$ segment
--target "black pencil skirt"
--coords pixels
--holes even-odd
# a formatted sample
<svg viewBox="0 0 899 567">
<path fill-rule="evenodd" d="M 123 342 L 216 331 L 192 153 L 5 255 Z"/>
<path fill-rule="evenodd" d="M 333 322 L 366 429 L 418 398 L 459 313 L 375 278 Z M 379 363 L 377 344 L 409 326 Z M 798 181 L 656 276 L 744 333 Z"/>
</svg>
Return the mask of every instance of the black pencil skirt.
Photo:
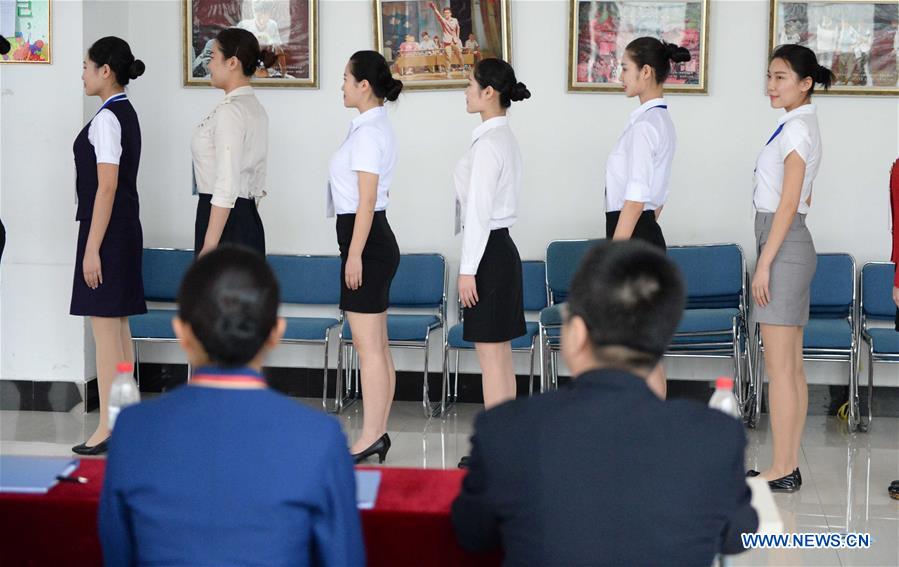
<svg viewBox="0 0 899 567">
<path fill-rule="evenodd" d="M 645 241 L 666 251 L 667 247 L 661 228 L 657 222 L 654 211 L 643 211 L 639 218 L 631 238 Z M 610 239 L 612 238 L 617 227 L 620 215 L 620 211 L 606 212 L 606 237 Z"/>
<path fill-rule="evenodd" d="M 523 301 L 522 265 L 518 249 L 511 238 L 508 228 L 491 231 L 484 254 L 479 264 L 475 278 L 478 298 L 477 304 L 472 308 L 465 308 L 463 312 L 463 339 L 470 342 L 495 343 L 510 341 L 525 334 L 526 330 Z"/>
<path fill-rule="evenodd" d="M 220 244 L 238 244 L 258 251 L 261 255 L 265 256 L 265 238 L 263 225 L 254 199 L 237 198 L 229 216 L 219 241 Z M 200 193 L 197 208 L 195 224 L 195 237 L 194 252 L 195 256 L 199 254 L 203 247 L 208 227 L 211 210 L 211 195 Z"/>
<path fill-rule="evenodd" d="M 346 311 L 360 313 L 382 313 L 388 309 L 390 286 L 399 265 L 400 251 L 394 234 L 387 220 L 386 211 L 375 211 L 373 218 L 372 225 L 362 253 L 362 284 L 356 291 L 348 288 L 345 281 L 345 269 L 353 234 L 356 214 L 342 214 L 337 216 L 336 230 L 341 259 L 341 285 L 340 308 Z"/>
</svg>

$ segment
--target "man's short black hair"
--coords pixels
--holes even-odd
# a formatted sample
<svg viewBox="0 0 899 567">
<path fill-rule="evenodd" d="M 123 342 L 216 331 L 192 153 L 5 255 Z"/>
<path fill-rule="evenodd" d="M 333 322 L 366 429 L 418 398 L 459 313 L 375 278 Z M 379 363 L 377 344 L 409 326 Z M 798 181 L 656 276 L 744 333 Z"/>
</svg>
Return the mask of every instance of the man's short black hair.
<svg viewBox="0 0 899 567">
<path fill-rule="evenodd" d="M 230 245 L 223 245 L 203 256 L 188 270 L 181 284 L 178 296 L 179 318 L 189 325 L 213 364 L 225 367 L 237 367 L 245 365 L 257 356 L 276 325 L 280 294 L 276 278 L 263 257 L 251 249 Z"/>
<path fill-rule="evenodd" d="M 592 248 L 585 256 L 572 282 L 568 303 L 569 314 L 582 317 L 587 327 L 594 352 L 601 363 L 622 365 L 630 367 L 654 367 L 665 352 L 680 321 L 685 303 L 684 285 L 678 269 L 663 253 L 647 243 L 636 240 L 623 241 L 605 241 Z M 614 360 L 604 360 L 604 354 L 614 354 Z"/>
</svg>

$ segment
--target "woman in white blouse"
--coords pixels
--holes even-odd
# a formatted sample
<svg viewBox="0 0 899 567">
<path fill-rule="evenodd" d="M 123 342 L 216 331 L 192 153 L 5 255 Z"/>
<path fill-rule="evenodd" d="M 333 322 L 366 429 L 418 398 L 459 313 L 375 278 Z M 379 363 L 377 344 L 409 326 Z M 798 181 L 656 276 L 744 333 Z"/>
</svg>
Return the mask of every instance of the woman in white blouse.
<svg viewBox="0 0 899 567">
<path fill-rule="evenodd" d="M 606 237 L 617 240 L 641 239 L 666 251 L 666 242 L 657 221 L 668 198 L 671 168 L 676 146 L 676 133 L 664 97 L 664 83 L 670 72 L 672 62 L 685 62 L 691 60 L 690 52 L 685 48 L 663 42 L 653 37 L 642 37 L 629 42 L 622 60 L 620 79 L 627 97 L 638 97 L 642 105 L 631 113 L 628 123 L 607 160 L 605 179 L 606 217 Z M 660 363 L 647 380 L 649 387 L 661 398 L 665 399 L 667 391 L 664 369 Z"/>
<path fill-rule="evenodd" d="M 813 184 L 821 162 L 822 146 L 815 108 L 810 102 L 816 82 L 828 89 L 833 79 L 832 71 L 818 64 L 815 53 L 806 47 L 791 44 L 778 47 L 769 61 L 767 91 L 772 107 L 787 110 L 757 158 L 753 201 L 756 209 L 755 227 L 758 258 L 752 281 L 753 308 L 752 319 L 759 324 L 765 351 L 765 367 L 769 380 L 769 398 L 773 444 L 773 461 L 771 467 L 762 473 L 752 470 L 746 474 L 765 478 L 773 491 L 792 492 L 800 488 L 802 481 L 798 466 L 800 444 L 808 407 L 808 393 L 802 355 L 804 328 L 809 318 L 810 288 L 817 264 L 817 257 L 812 237 L 806 225 L 806 216 L 810 210 Z"/>
<path fill-rule="evenodd" d="M 457 165 L 454 174 L 457 208 L 457 229 L 462 231 L 462 249 L 458 282 L 459 299 L 463 307 L 463 340 L 474 343 L 482 371 L 482 385 L 485 407 L 489 408 L 515 398 L 516 386 L 510 341 L 527 333 L 523 307 L 522 266 L 518 250 L 510 236 L 509 229 L 515 222 L 522 183 L 522 159 L 518 144 L 506 116 L 511 103 L 529 98 L 531 94 L 525 85 L 518 81 L 510 64 L 500 59 L 491 58 L 480 61 L 472 71 L 465 94 L 467 112 L 480 114 L 482 122 L 472 133 L 470 149 Z M 466 467 L 468 457 L 463 457 L 459 467 Z"/>
<path fill-rule="evenodd" d="M 388 344 L 387 313 L 390 286 L 399 264 L 400 254 L 396 239 L 386 217 L 390 186 L 397 159 L 397 143 L 384 106 L 385 101 L 396 101 L 403 87 L 402 81 L 394 79 L 383 56 L 373 51 L 360 51 L 353 55 L 345 68 L 342 87 L 344 107 L 358 109 L 359 115 L 352 122 L 349 133 L 331 160 L 329 166 L 328 203 L 329 215 L 337 214 L 336 232 L 342 261 L 340 308 L 345 312 L 350 328 L 354 347 L 360 359 L 364 414 L 362 432 L 351 448 L 354 460 L 358 462 L 376 454 L 383 463 L 391 443 L 386 428 L 395 388 L 395 370 Z"/>
<path fill-rule="evenodd" d="M 195 227 L 195 255 L 207 252 L 225 242 L 245 245 L 265 255 L 265 239 L 263 225 L 257 209 L 259 200 L 266 194 L 268 135 L 268 116 L 255 96 L 250 80 L 258 67 L 273 56 L 260 50 L 256 37 L 248 30 L 229 28 L 219 32 L 214 42 L 213 53 L 209 66 L 212 85 L 223 90 L 226 96 L 195 129 L 191 144 L 196 190 L 199 194 Z"/>
</svg>

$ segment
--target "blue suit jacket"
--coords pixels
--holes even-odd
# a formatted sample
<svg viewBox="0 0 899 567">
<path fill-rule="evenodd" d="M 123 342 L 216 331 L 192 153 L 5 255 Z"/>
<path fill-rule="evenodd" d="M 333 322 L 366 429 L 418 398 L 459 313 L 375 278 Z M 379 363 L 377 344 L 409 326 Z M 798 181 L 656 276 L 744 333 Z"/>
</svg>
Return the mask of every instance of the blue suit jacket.
<svg viewBox="0 0 899 567">
<path fill-rule="evenodd" d="M 354 472 L 344 436 L 337 421 L 268 389 L 222 389 L 187 385 L 154 400 L 125 409 L 118 418 L 110 446 L 98 523 L 106 565 L 363 565 L 365 560 L 359 515 L 356 505 Z"/>
</svg>

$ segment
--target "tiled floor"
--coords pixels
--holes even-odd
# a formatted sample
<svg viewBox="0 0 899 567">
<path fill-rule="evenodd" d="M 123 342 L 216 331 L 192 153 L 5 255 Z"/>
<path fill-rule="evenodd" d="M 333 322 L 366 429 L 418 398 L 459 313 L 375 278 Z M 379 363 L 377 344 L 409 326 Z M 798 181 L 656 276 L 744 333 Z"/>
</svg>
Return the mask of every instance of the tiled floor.
<svg viewBox="0 0 899 567">
<path fill-rule="evenodd" d="M 889 499 L 886 488 L 892 480 L 899 479 L 899 418 L 876 418 L 869 434 L 848 434 L 843 423 L 832 417 L 810 416 L 803 439 L 801 467 L 804 482 L 802 490 L 794 494 L 775 494 L 774 498 L 783 518 L 786 532 L 844 532 L 869 533 L 872 539 L 871 549 L 858 551 L 814 550 L 755 550 L 731 559 L 731 565 L 870 565 L 899 566 L 899 501 Z M 465 403 L 454 406 L 446 418 L 425 419 L 421 404 L 411 402 L 395 402 L 388 427 L 393 444 L 385 466 L 453 468 L 467 451 L 474 417 L 481 407 Z M 69 413 L 0 411 L 0 454 L 70 455 L 70 447 L 82 441 L 97 426 L 97 412 L 85 415 L 77 408 Z M 747 469 L 762 467 L 770 461 L 771 448 L 767 421 L 764 415 L 759 427 L 748 431 Z M 350 441 L 357 436 L 361 428 L 362 408 L 357 403 L 338 416 Z M 299 400 L 305 404 L 320 408 L 319 400 Z"/>
</svg>

